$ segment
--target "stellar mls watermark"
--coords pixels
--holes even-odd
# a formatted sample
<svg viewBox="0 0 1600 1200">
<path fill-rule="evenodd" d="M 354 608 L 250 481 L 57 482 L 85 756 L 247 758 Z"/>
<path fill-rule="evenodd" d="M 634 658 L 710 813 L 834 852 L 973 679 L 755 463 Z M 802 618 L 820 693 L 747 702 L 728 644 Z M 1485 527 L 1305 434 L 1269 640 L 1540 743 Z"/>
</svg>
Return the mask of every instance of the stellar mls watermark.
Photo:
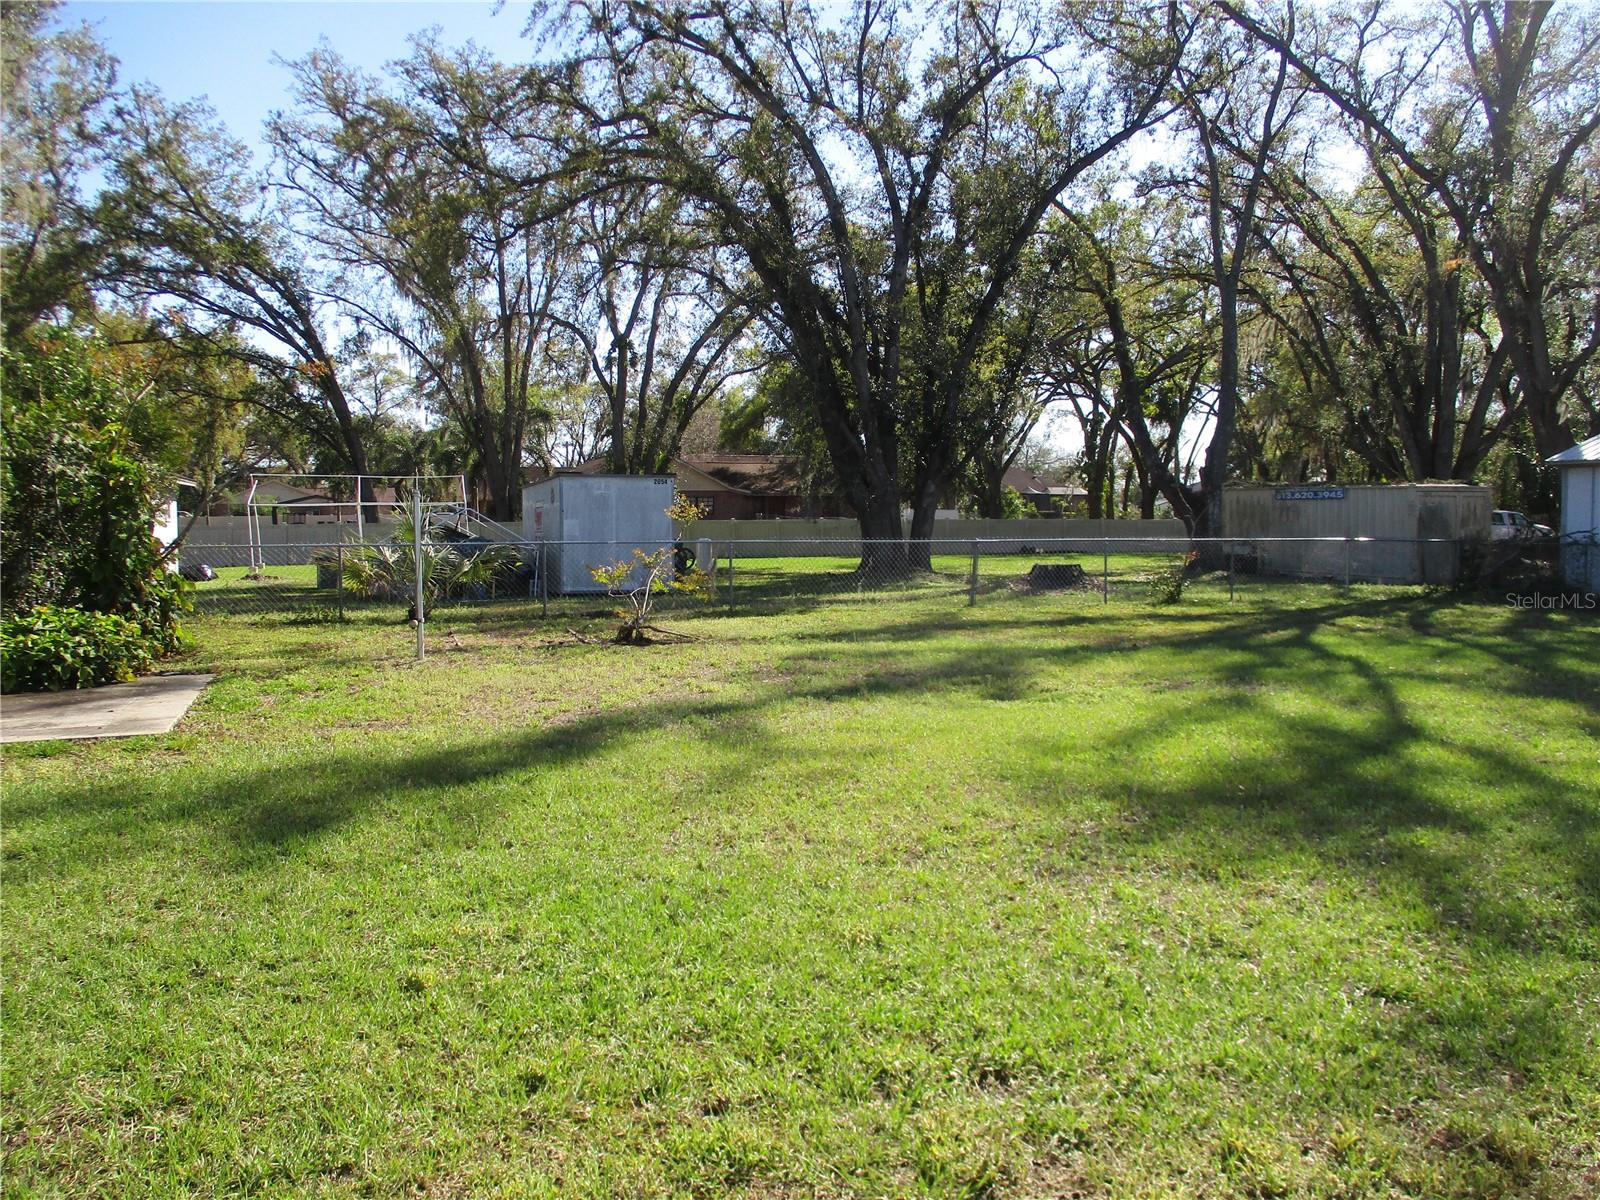
<svg viewBox="0 0 1600 1200">
<path fill-rule="evenodd" d="M 1592 611 L 1600 608 L 1600 593 L 1575 591 L 1571 592 L 1525 595 L 1510 592 L 1506 596 L 1507 606 L 1517 609 L 1549 611 L 1560 610 Z"/>
</svg>

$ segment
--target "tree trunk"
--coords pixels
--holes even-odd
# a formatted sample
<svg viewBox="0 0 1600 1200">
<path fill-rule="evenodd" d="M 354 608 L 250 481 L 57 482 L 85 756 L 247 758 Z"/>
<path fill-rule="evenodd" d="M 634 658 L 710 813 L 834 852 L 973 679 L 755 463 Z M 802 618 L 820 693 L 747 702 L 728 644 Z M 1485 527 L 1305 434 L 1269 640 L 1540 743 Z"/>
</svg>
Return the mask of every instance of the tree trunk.
<svg viewBox="0 0 1600 1200">
<path fill-rule="evenodd" d="M 954 473 L 955 448 L 942 438 L 936 445 L 925 445 L 933 439 L 925 438 L 924 460 L 914 477 L 911 503 L 912 517 L 907 554 L 908 568 L 914 570 L 931 570 L 931 549 L 929 543 L 933 537 L 938 507 Z"/>
<path fill-rule="evenodd" d="M 1089 519 L 1100 519 L 1103 514 L 1104 486 L 1104 462 L 1094 451 L 1091 442 L 1086 438 L 1082 469 L 1085 492 L 1085 512 Z"/>
<path fill-rule="evenodd" d="M 513 518 L 516 500 L 520 498 L 520 493 L 510 476 L 520 473 L 515 464 L 500 462 L 486 469 L 486 482 L 489 493 L 489 510 L 486 515 L 498 521 L 507 521 Z"/>
<path fill-rule="evenodd" d="M 1192 534 L 1197 537 L 1219 537 L 1222 530 L 1221 494 L 1227 477 L 1228 461 L 1236 424 L 1239 395 L 1238 290 L 1233 280 L 1226 272 L 1218 279 L 1220 330 L 1220 346 L 1215 423 L 1200 474 L 1198 523 Z"/>
<path fill-rule="evenodd" d="M 1140 518 L 1146 520 L 1154 520 L 1157 491 L 1150 478 L 1150 471 L 1135 455 L 1133 461 L 1138 474 L 1138 482 L 1140 498 Z"/>
<path fill-rule="evenodd" d="M 907 570 L 931 570 L 931 553 L 930 542 L 933 536 L 939 500 L 943 489 L 939 480 L 930 475 L 917 485 L 912 506 L 912 519 L 906 556 Z"/>
<path fill-rule="evenodd" d="M 862 539 L 860 572 L 869 579 L 893 578 L 905 575 L 911 568 L 903 532 L 902 519 L 899 498 L 891 490 L 872 495 L 856 510 Z"/>
<path fill-rule="evenodd" d="M 847 372 L 843 379 L 830 368 L 826 340 L 819 337 L 809 346 L 810 359 L 801 354 L 817 401 L 813 408 L 845 500 L 858 519 L 862 544 L 861 570 L 864 574 L 905 573 L 907 567 L 899 493 L 896 484 L 898 445 L 892 424 L 859 434 L 852 421 L 852 406 L 845 397 L 864 385 Z M 875 406 L 861 405 L 869 413 Z"/>
<path fill-rule="evenodd" d="M 611 443 L 608 466 L 612 472 L 620 474 L 627 472 L 627 399 L 630 365 L 628 360 L 629 346 L 625 340 L 620 340 L 613 347 L 616 358 L 616 371 L 614 381 L 609 393 L 611 429 Z"/>
<path fill-rule="evenodd" d="M 980 469 L 979 494 L 977 498 L 978 513 L 985 518 L 1000 519 L 1005 517 L 1004 486 L 1003 482 L 1005 470 L 1003 465 L 991 461 L 983 463 Z"/>
<path fill-rule="evenodd" d="M 377 504 L 375 486 L 369 476 L 369 461 L 359 429 L 356 425 L 348 402 L 330 365 L 320 387 L 325 401 L 333 412 L 338 425 L 351 472 L 358 476 L 358 487 L 353 497 L 359 507 L 362 521 L 369 524 L 381 520 L 381 510 Z"/>
</svg>

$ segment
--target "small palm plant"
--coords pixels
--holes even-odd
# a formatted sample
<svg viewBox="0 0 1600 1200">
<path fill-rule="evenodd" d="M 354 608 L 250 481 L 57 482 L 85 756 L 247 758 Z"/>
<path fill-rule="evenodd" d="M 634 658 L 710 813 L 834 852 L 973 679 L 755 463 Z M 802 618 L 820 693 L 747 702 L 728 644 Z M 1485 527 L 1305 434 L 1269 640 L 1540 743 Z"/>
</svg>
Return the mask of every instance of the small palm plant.
<svg viewBox="0 0 1600 1200">
<path fill-rule="evenodd" d="M 464 554 L 448 543 L 428 538 L 422 544 L 422 577 L 424 606 L 430 608 L 440 601 L 455 598 L 476 589 L 487 589 L 508 578 L 523 564 L 520 554 L 510 546 L 488 546 L 472 554 Z M 416 585 L 416 560 L 411 539 L 402 532 L 386 543 L 346 548 L 343 555 L 343 587 L 356 595 L 372 600 L 413 602 Z M 322 558 L 331 563 L 338 559 L 324 552 Z"/>
</svg>

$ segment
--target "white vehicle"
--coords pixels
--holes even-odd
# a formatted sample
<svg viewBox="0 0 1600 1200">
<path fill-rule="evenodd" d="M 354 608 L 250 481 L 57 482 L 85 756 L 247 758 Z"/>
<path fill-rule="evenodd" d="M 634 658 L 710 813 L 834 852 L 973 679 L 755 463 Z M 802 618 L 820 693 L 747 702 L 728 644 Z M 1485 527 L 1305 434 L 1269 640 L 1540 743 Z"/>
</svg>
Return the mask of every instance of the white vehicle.
<svg viewBox="0 0 1600 1200">
<path fill-rule="evenodd" d="M 1550 527 L 1532 522 L 1520 511 L 1496 510 L 1491 513 L 1491 540 L 1541 540 L 1553 538 L 1555 533 Z"/>
</svg>

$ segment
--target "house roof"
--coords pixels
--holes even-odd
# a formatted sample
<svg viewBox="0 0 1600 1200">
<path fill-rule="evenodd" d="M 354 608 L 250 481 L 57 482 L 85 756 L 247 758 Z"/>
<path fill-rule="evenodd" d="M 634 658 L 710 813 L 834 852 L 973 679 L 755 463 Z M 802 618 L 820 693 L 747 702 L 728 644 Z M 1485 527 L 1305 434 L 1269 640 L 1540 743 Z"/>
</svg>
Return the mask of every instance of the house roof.
<svg viewBox="0 0 1600 1200">
<path fill-rule="evenodd" d="M 607 460 L 603 457 L 596 457 L 574 465 L 560 467 L 550 470 L 534 465 L 525 465 L 521 470 L 521 478 L 524 485 L 538 484 L 559 476 L 580 475 L 590 476 L 610 474 L 607 468 Z"/>
<path fill-rule="evenodd" d="M 722 454 L 675 459 L 674 465 L 702 475 L 729 490 L 755 496 L 784 496 L 797 495 L 801 492 L 798 465 L 795 460 L 776 455 L 751 454 L 747 455 Z"/>
<path fill-rule="evenodd" d="M 279 503 L 290 500 L 313 499 L 327 499 L 318 492 L 312 489 L 289 484 L 275 479 L 260 479 L 255 483 L 254 494 L 257 503 Z M 228 496 L 240 503 L 245 502 L 252 494 L 251 484 L 246 483 L 233 490 Z"/>
<path fill-rule="evenodd" d="M 355 506 L 354 495 L 344 499 L 337 499 L 329 493 L 276 482 L 264 482 L 256 489 L 255 502 L 258 506 L 282 508 L 327 506 L 336 505 Z M 397 505 L 399 501 L 397 489 L 389 484 L 372 488 L 372 499 L 367 505 Z M 249 496 L 249 489 L 235 493 L 241 502 Z"/>
<path fill-rule="evenodd" d="M 328 496 L 319 494 L 306 494 L 301 496 L 281 498 L 271 502 L 273 507 L 317 506 L 338 503 Z"/>
<path fill-rule="evenodd" d="M 1013 466 L 1006 471 L 1002 480 L 1003 486 L 1013 489 L 1022 495 L 1067 497 L 1082 496 L 1088 494 L 1081 489 L 1049 481 L 1022 468 Z"/>
<path fill-rule="evenodd" d="M 797 461 L 782 456 L 759 454 L 717 454 L 673 459 L 672 466 L 676 472 L 699 476 L 720 489 L 752 496 L 793 496 L 801 493 Z M 571 474 L 594 475 L 607 473 L 606 458 L 597 457 L 571 467 L 558 469 L 556 475 Z"/>
<path fill-rule="evenodd" d="M 1579 465 L 1600 465 L 1600 435 L 1596 435 L 1546 460 L 1548 464 L 1560 467 Z"/>
</svg>

